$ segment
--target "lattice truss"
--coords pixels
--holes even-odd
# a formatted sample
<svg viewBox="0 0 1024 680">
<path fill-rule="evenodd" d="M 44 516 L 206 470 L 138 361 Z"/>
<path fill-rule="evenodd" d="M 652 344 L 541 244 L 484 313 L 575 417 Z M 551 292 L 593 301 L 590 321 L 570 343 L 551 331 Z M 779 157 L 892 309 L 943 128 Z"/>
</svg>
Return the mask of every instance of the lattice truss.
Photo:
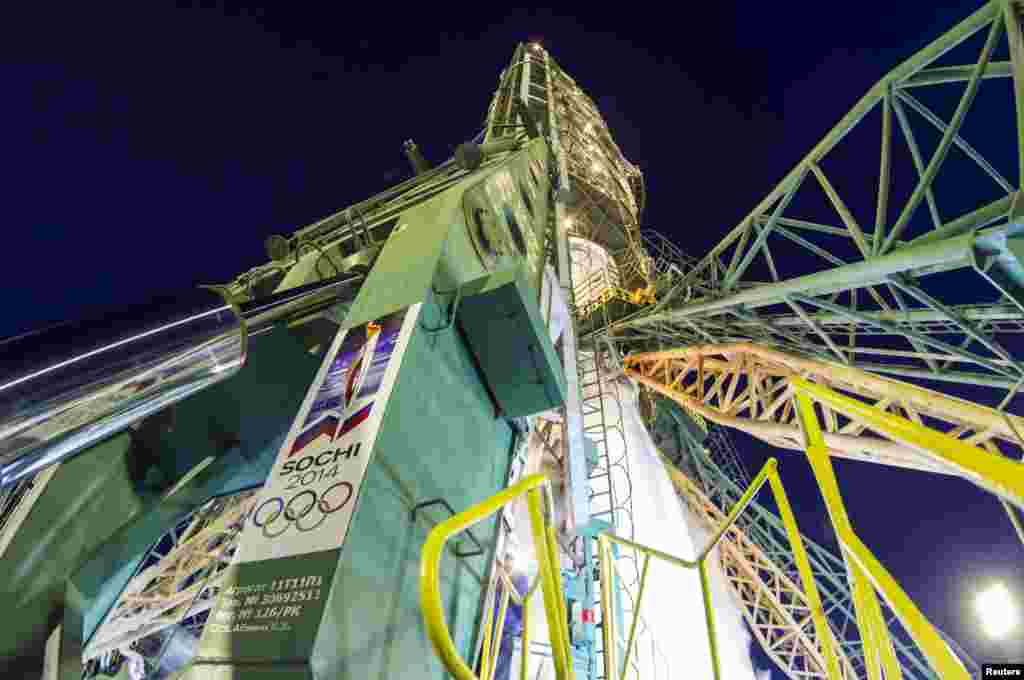
<svg viewBox="0 0 1024 680">
<path fill-rule="evenodd" d="M 87 661 L 122 651 L 133 650 L 143 656 L 148 664 L 158 662 L 168 629 L 179 626 L 201 629 L 219 591 L 221 578 L 235 553 L 241 529 L 256 497 L 256 490 L 250 490 L 233 495 L 214 498 L 179 522 L 153 545 L 102 624 L 87 645 L 82 658 Z"/>
<path fill-rule="evenodd" d="M 1020 3 L 996 0 L 986 5 L 882 78 L 754 209 L 675 284 L 658 292 L 659 302 L 612 323 L 604 331 L 629 346 L 659 347 L 753 340 L 880 372 L 1010 389 L 1020 381 L 1024 370 L 1011 349 L 1024 327 L 1024 269 L 1018 255 L 1024 254 L 1024 202 L 1019 191 L 1024 133 L 1024 49 L 1022 45 Z M 878 167 L 873 178 L 863 168 Z"/>
<path fill-rule="evenodd" d="M 625 358 L 626 373 L 648 387 L 676 401 L 716 424 L 739 429 L 781 448 L 804 451 L 803 436 L 795 416 L 788 379 L 795 374 L 868 402 L 887 412 L 904 417 L 993 452 L 1020 458 L 1021 450 L 1017 432 L 1024 432 L 1024 418 L 914 385 L 882 377 L 841 364 L 800 357 L 751 343 L 732 343 L 633 355 Z M 826 441 L 833 456 L 945 474 L 959 474 L 905 445 L 872 430 L 864 424 L 819 404 Z"/>
</svg>

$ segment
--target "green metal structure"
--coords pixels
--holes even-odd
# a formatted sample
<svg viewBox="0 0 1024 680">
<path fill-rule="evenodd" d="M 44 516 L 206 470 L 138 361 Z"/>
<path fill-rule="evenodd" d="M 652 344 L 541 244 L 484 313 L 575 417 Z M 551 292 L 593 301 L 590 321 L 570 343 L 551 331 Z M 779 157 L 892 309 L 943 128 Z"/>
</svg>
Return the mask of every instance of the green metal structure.
<svg viewBox="0 0 1024 680">
<path fill-rule="evenodd" d="M 1022 367 L 1011 351 L 1013 336 L 1024 330 L 1024 297 L 1020 296 L 1024 272 L 1019 259 L 1021 232 L 1020 171 L 1024 150 L 1003 140 L 1021 138 L 1024 122 L 1021 94 L 1022 45 L 1020 8 L 1016 3 L 997 0 L 987 4 L 880 79 L 805 157 L 722 240 L 697 262 L 679 263 L 683 272 L 663 283 L 656 305 L 632 312 L 595 331 L 631 348 L 720 343 L 740 338 L 825 357 L 862 368 L 905 377 L 1013 390 L 1022 377 Z M 878 171 L 875 179 L 843 172 L 856 153 L 859 167 L 866 149 L 878 148 Z M 989 119 L 1004 119 L 1009 109 L 1016 127 L 993 136 Z M 916 167 L 916 177 L 894 172 L 902 166 Z M 869 206 L 864 188 L 873 182 L 876 190 Z M 956 104 L 948 120 L 934 112 Z M 972 131 L 989 145 L 968 143 Z M 956 302 L 943 301 L 953 290 L 960 295 Z M 839 186 L 832 178 L 840 175 L 849 186 Z"/>
<path fill-rule="evenodd" d="M 444 676 L 422 627 L 415 583 L 422 542 L 435 524 L 506 487 L 515 450 L 525 437 L 524 417 L 557 412 L 570 534 L 561 556 L 573 566 L 572 599 L 592 604 L 603 584 L 595 580 L 591 541 L 604 527 L 631 541 L 631 501 L 617 492 L 612 477 L 630 478 L 625 457 L 612 460 L 610 442 L 623 428 L 608 418 L 609 382 L 626 352 L 746 340 L 907 378 L 987 387 L 1004 408 L 1024 382 L 1011 337 L 1024 331 L 1024 204 L 1019 187 L 1024 160 L 1024 43 L 1018 2 L 993 0 L 881 79 L 803 160 L 711 251 L 697 261 L 639 225 L 646 198 L 642 174 L 624 158 L 592 101 L 541 46 L 520 44 L 502 75 L 479 134 L 433 168 L 411 140 L 405 147 L 415 174 L 410 179 L 292 233 L 267 239 L 268 261 L 219 288 L 234 308 L 345 274 L 360 276 L 355 297 L 316 311 L 296 308 L 250 338 L 246 364 L 236 375 L 108 437 L 15 487 L 4 489 L 0 527 L 0 607 L 20 613 L 0 630 L 0 672 L 35 675 L 48 657 L 47 679 L 78 680 L 96 673 L 97 634 L 126 601 L 154 612 L 150 624 L 194 632 L 189 659 L 164 667 L 177 678 L 307 677 L 319 680 L 391 675 Z M 154 554 L 176 547 L 182 526 L 211 513 L 211 501 L 247 492 L 266 502 L 297 440 L 299 421 L 327 373 L 339 334 L 366 333 L 395 314 L 406 314 L 386 393 L 374 404 L 373 437 L 364 448 L 365 472 L 348 487 L 353 509 L 336 546 L 223 566 L 213 560 L 244 554 L 254 546 L 252 517 L 228 543 L 205 544 L 203 566 L 182 562 L 174 584 L 150 599 L 131 599 Z M 482 615 L 493 598 L 491 565 L 503 533 L 496 517 L 472 529 L 474 536 L 446 553 L 439 570 L 449 625 L 462 658 L 475 658 Z M 721 509 L 732 507 L 749 480 L 717 432 L 705 440 L 686 413 L 660 408 L 653 430 L 674 441 L 682 465 Z M 872 209 L 842 200 L 831 166 L 836 147 L 858 137 L 873 116 L 879 124 L 879 167 Z M 833 629 L 860 678 L 864 671 L 841 559 L 805 539 Z M 316 603 L 293 607 L 290 624 L 275 603 L 268 629 L 234 628 L 236 595 L 284 581 L 317 585 Z M 987 105 L 1013 109 L 1018 144 L 1011 165 L 985 157 L 966 140 Z M 771 511 L 754 503 L 739 525 L 785 572 L 796 574 L 782 525 Z M 942 181 L 956 153 L 991 181 L 990 192 L 945 203 Z M 605 651 L 592 619 L 575 651 L 578 677 L 605 677 L 595 659 Z M 918 650 L 891 624 L 896 651 L 907 678 L 935 677 Z M 838 221 L 798 212 L 814 182 Z M 928 90 L 961 87 L 948 121 Z M 901 150 L 917 174 L 903 192 L 893 170 Z M 560 292 L 570 315 L 554 336 L 553 289 Z M 622 559 L 623 577 L 636 583 L 639 565 Z M 953 286 L 970 299 L 943 301 Z M 779 258 L 797 246 L 807 256 Z M 126 665 L 106 671 L 127 678 Z"/>
<path fill-rule="evenodd" d="M 436 169 L 419 162 L 415 178 L 285 238 L 268 239 L 271 261 L 224 287 L 229 299 L 241 304 L 345 272 L 365 275 L 355 299 L 322 312 L 285 317 L 251 341 L 247 365 L 238 375 L 174 406 L 172 419 L 165 412 L 84 452 L 11 492 L 5 519 L 13 517 L 1 566 L 11 572 L 0 598 L 27 615 L 0 635 L 4 664 L 11 669 L 38 668 L 46 640 L 59 660 L 59 677 L 79 679 L 96 634 L 133 581 L 151 550 L 170 540 L 167 534 L 213 498 L 261 488 L 288 436 L 289 427 L 334 336 L 404 310 L 417 310 L 381 420 L 344 549 L 229 568 L 200 589 L 204 600 L 216 601 L 208 620 L 221 620 L 226 598 L 250 580 L 306 571 L 328 578 L 317 615 L 307 615 L 287 634 L 213 634 L 206 625 L 187 676 L 208 677 L 237 670 L 260 675 L 351 677 L 419 670 L 425 677 L 438 673 L 438 661 L 426 645 L 413 583 L 425 532 L 445 515 L 503 488 L 525 416 L 579 402 L 574 370 L 562 368 L 574 358 L 575 341 L 553 347 L 541 301 L 546 267 L 567 251 L 552 214 L 559 181 L 545 108 L 532 100 L 517 129 L 504 122 L 523 98 L 511 98 L 508 78 L 497 96 L 488 132 Z M 465 654 L 472 653 L 498 525 L 493 522 L 473 531 L 481 550 L 462 549 L 445 558 L 442 570 L 455 638 Z M 155 464 L 141 484 L 129 472 L 142 447 Z M 539 77 L 515 78 L 516 95 Z M 197 587 L 192 576 L 181 580 L 180 588 Z M 579 431 L 573 446 L 584 449 Z"/>
</svg>

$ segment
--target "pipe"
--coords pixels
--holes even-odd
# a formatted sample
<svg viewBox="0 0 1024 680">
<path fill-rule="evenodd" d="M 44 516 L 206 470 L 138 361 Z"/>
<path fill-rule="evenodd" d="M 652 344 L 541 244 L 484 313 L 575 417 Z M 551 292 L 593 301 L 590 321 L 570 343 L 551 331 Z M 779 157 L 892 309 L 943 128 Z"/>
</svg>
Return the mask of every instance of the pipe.
<svg viewBox="0 0 1024 680">
<path fill-rule="evenodd" d="M 751 288 L 710 300 L 699 301 L 671 311 L 646 316 L 630 321 L 622 322 L 619 326 L 635 326 L 681 319 L 698 315 L 721 313 L 728 309 L 741 306 L 750 309 L 779 304 L 786 295 L 803 294 L 818 296 L 851 289 L 886 283 L 892 275 L 908 272 L 937 272 L 969 266 L 972 260 L 973 234 L 968 234 L 941 241 L 903 248 L 873 259 L 853 263 L 775 283 Z"/>
<path fill-rule="evenodd" d="M 244 365 L 249 338 L 260 335 L 281 320 L 318 312 L 354 294 L 354 285 L 362 276 L 337 277 L 237 305 L 210 287 L 114 311 L 96 320 L 64 323 L 0 342 L 0 489 L 53 464 L 155 412 L 234 375 Z"/>
</svg>

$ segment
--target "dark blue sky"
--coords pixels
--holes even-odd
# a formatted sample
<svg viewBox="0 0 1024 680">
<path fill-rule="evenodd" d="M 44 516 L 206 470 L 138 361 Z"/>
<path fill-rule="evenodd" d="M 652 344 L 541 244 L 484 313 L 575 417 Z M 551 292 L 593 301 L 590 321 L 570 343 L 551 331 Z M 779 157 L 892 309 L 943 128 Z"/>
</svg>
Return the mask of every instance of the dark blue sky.
<svg viewBox="0 0 1024 680">
<path fill-rule="evenodd" d="M 710 7 L 607 5 L 592 3 L 564 13 L 488 10 L 486 5 L 330 4 L 330 8 L 284 3 L 266 8 L 164 3 L 41 7 L 31 16 L 9 9 L 0 33 L 1 135 L 5 311 L 0 337 L 202 283 L 221 282 L 264 260 L 263 241 L 271 233 L 286 233 L 386 187 L 409 174 L 400 143 L 412 137 L 435 162 L 478 131 L 498 77 L 517 41 L 537 37 L 594 98 L 626 155 L 644 171 L 649 197 L 644 227 L 660 230 L 691 255 L 701 255 L 746 214 L 880 76 L 980 5 L 968 2 L 897 3 L 868 0 L 839 7 L 817 3 L 707 3 Z M 839 462 L 840 477 L 857 530 L 934 621 L 960 640 L 980 661 L 1011 653 L 983 640 L 969 607 L 971 589 L 991 578 L 1004 578 L 1024 597 L 1023 551 L 995 501 L 959 481 Z M 781 452 L 783 480 L 794 489 L 807 533 L 824 539 L 823 510 L 804 461 Z M 736 437 L 755 470 L 766 447 Z M 874 182 L 875 145 L 869 162 L 846 171 Z M 855 212 L 869 208 L 849 198 Z"/>
</svg>

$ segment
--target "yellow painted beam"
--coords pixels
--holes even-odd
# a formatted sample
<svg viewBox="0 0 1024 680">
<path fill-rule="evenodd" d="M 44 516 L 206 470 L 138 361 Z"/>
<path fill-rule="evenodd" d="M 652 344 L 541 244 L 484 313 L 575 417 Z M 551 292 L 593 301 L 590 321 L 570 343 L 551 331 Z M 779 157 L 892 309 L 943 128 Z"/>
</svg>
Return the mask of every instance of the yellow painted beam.
<svg viewBox="0 0 1024 680">
<path fill-rule="evenodd" d="M 789 380 L 796 389 L 817 401 L 864 423 L 874 430 L 914 449 L 935 461 L 953 469 L 962 476 L 1013 504 L 1024 509 L 1024 464 L 977 447 L 899 416 L 884 412 L 870 405 L 793 375 Z"/>
<path fill-rule="evenodd" d="M 825 615 L 823 605 L 813 575 L 808 555 L 793 512 L 777 471 L 773 471 L 769 478 L 770 485 L 783 523 L 788 537 L 800 578 L 809 606 L 817 640 L 826 663 L 825 673 L 830 680 L 840 680 L 841 674 L 835 647 L 835 641 Z"/>
<path fill-rule="evenodd" d="M 790 379 L 795 387 L 799 419 L 807 441 L 807 454 L 827 507 L 848 568 L 859 628 L 863 637 L 866 628 L 871 638 L 871 655 L 865 654 L 866 662 L 875 656 L 874 668 L 889 666 L 892 659 L 883 650 L 892 642 L 880 616 L 875 589 L 880 593 L 919 646 L 933 668 L 943 680 L 970 680 L 968 672 L 905 592 L 854 533 L 846 512 L 811 397 L 820 398 L 837 410 L 846 413 L 852 402 L 869 409 L 873 408 L 796 377 Z M 875 418 L 898 419 L 888 414 L 868 414 Z M 910 421 L 898 418 L 914 428 L 920 427 Z M 870 650 L 865 639 L 865 653 Z M 864 582 L 869 581 L 872 588 Z"/>
<path fill-rule="evenodd" d="M 562 637 L 563 627 L 558 624 L 561 612 L 558 602 L 562 597 L 561 589 L 557 587 L 555 577 L 557 566 L 551 563 L 544 520 L 541 508 L 540 495 L 538 489 L 531 489 L 527 494 L 528 506 L 535 543 L 535 552 L 542 579 L 541 583 L 555 668 L 557 677 L 563 680 L 569 680 L 567 656 L 569 656 L 567 640 Z"/>
</svg>

